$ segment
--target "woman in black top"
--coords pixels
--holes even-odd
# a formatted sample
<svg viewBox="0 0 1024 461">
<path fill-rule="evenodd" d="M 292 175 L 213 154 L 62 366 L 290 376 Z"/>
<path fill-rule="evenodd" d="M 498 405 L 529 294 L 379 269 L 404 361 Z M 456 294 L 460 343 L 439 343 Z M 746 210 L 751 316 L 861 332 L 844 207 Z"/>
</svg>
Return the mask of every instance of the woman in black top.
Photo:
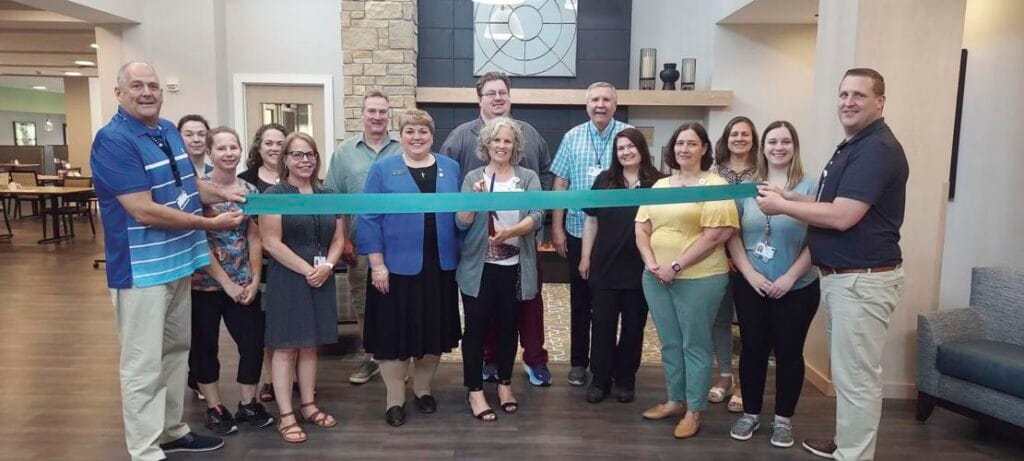
<svg viewBox="0 0 1024 461">
<path fill-rule="evenodd" d="M 262 126 L 258 129 L 251 143 L 246 164 L 247 169 L 237 176 L 256 186 L 259 192 L 262 193 L 271 186 L 278 184 L 279 180 L 277 169 L 278 160 L 281 153 L 284 141 L 289 133 L 285 127 L 276 123 L 270 123 Z"/>
<path fill-rule="evenodd" d="M 635 218 L 637 211 L 636 206 L 585 209 L 586 217 L 582 241 L 581 261 L 578 268 L 583 279 L 587 279 L 593 291 L 593 307 L 591 361 L 592 381 L 585 397 L 589 403 L 600 403 L 610 392 L 613 379 L 618 391 L 617 401 L 626 403 L 634 400 L 635 376 L 640 362 L 648 308 L 642 291 L 641 280 L 644 264 L 635 243 Z M 643 134 L 635 128 L 626 128 L 615 136 L 611 167 L 596 177 L 592 189 L 616 189 L 649 188 L 663 176 L 654 166 Z M 621 334 L 616 345 L 616 336 L 621 315 Z"/>
<path fill-rule="evenodd" d="M 256 132 L 250 146 L 246 162 L 247 169 L 237 176 L 255 186 L 259 193 L 263 193 L 270 187 L 279 183 L 277 165 L 285 138 L 289 133 L 285 127 L 276 123 L 270 123 L 261 126 Z M 263 402 L 269 402 L 275 399 L 271 378 L 272 354 L 270 349 L 266 348 L 264 352 L 263 368 L 261 373 L 263 382 L 259 394 L 259 400 Z M 264 255 L 262 273 L 267 274 L 269 259 L 268 255 Z"/>
</svg>

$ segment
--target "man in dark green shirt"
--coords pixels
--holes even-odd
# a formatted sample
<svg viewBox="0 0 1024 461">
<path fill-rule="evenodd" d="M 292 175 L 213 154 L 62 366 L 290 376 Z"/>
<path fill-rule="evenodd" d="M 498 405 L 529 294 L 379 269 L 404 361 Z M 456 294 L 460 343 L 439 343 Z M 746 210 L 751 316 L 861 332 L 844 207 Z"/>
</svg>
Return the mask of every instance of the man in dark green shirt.
<svg viewBox="0 0 1024 461">
<path fill-rule="evenodd" d="M 391 117 L 388 97 L 378 90 L 372 89 L 366 92 L 363 98 L 362 111 L 363 131 L 354 135 L 343 141 L 332 155 L 324 185 L 337 193 L 361 193 L 370 167 L 378 158 L 401 153 L 400 141 L 390 136 L 389 130 Z M 351 216 L 346 216 L 346 228 L 350 231 L 342 257 L 348 266 L 347 272 L 351 304 L 357 315 L 359 324 L 362 325 L 365 308 L 367 265 L 366 257 L 357 255 L 354 246 L 356 230 L 356 220 Z M 358 368 L 349 378 L 351 384 L 364 384 L 379 372 L 379 367 L 371 356 L 367 356 Z"/>
</svg>

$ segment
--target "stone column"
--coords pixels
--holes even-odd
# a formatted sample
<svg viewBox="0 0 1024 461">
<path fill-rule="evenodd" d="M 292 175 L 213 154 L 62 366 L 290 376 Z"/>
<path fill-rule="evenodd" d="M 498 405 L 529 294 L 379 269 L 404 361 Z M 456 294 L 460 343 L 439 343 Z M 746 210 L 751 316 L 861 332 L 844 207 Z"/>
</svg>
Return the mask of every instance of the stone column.
<svg viewBox="0 0 1024 461">
<path fill-rule="evenodd" d="M 343 99 L 346 137 L 362 130 L 361 113 L 362 98 L 368 88 L 378 88 L 389 97 L 392 110 L 392 129 L 397 128 L 398 116 L 406 109 L 415 108 L 416 66 L 418 48 L 417 39 L 417 0 L 343 0 L 341 16 L 344 81 Z"/>
</svg>

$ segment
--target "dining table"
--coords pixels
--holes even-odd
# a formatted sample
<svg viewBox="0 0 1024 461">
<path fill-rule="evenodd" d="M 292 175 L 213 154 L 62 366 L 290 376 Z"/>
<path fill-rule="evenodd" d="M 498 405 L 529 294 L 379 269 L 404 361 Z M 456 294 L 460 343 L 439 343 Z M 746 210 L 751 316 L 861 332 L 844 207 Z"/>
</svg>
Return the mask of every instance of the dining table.
<svg viewBox="0 0 1024 461">
<path fill-rule="evenodd" d="M 50 203 L 44 208 L 43 212 L 50 215 L 53 231 L 53 236 L 47 238 L 45 222 L 43 228 L 43 238 L 37 242 L 43 244 L 59 242 L 73 238 L 74 234 L 63 234 L 61 230 L 59 213 L 55 213 L 60 207 L 61 198 L 88 195 L 94 193 L 94 187 L 36 186 L 38 187 L 21 187 L 13 189 L 5 188 L 0 188 L 0 195 L 17 196 L 35 196 L 42 197 Z M 51 212 L 46 213 L 47 209 Z"/>
</svg>

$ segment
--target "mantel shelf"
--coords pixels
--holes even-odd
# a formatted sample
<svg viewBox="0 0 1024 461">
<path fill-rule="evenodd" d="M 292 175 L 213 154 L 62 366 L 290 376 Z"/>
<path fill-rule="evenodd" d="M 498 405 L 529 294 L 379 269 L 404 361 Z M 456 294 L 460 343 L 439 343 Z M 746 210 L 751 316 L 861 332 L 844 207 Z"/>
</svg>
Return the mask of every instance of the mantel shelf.
<svg viewBox="0 0 1024 461">
<path fill-rule="evenodd" d="M 625 106 L 703 107 L 727 107 L 732 101 L 733 91 L 726 90 L 704 91 L 633 90 L 618 90 L 618 105 Z M 537 89 L 519 88 L 513 90 L 513 100 L 515 105 L 585 105 L 585 89 Z M 478 104 L 478 99 L 474 88 L 426 87 L 416 87 L 416 101 L 420 103 Z"/>
</svg>

